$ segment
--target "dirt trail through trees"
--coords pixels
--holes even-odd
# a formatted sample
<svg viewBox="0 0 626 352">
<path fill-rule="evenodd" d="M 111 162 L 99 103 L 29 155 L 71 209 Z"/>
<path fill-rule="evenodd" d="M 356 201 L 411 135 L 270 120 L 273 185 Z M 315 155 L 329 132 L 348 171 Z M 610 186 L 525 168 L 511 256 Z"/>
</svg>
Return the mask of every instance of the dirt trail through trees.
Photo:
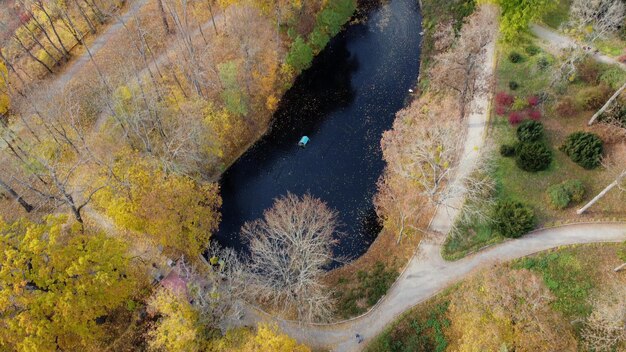
<svg viewBox="0 0 626 352">
<path fill-rule="evenodd" d="M 122 16 L 113 18 L 114 23 L 112 23 L 106 31 L 98 35 L 96 39 L 89 47 L 89 51 L 86 50 L 82 55 L 75 59 L 73 63 L 59 76 L 56 79 L 53 84 L 55 88 L 51 91 L 62 91 L 72 79 L 90 60 L 90 55 L 95 56 L 117 32 L 123 28 L 123 23 L 126 23 L 132 17 L 137 14 L 140 9 L 149 1 L 147 0 L 135 0 L 129 9 Z"/>
</svg>

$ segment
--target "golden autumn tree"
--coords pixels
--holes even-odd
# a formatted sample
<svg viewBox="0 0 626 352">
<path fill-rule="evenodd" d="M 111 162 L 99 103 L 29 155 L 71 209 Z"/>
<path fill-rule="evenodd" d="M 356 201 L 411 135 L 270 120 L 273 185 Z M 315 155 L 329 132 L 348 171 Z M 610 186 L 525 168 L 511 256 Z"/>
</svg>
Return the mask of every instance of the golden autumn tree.
<svg viewBox="0 0 626 352">
<path fill-rule="evenodd" d="M 4 62 L 0 61 L 0 116 L 5 115 L 9 111 L 10 105 L 10 98 L 8 94 L 8 71 Z"/>
<path fill-rule="evenodd" d="M 106 213 L 119 227 L 148 235 L 148 239 L 162 246 L 173 255 L 185 254 L 189 258 L 196 258 L 207 247 L 211 234 L 217 229 L 220 219 L 219 208 L 221 204 L 218 185 L 214 183 L 204 184 L 185 176 L 174 174 L 167 174 L 155 164 L 135 153 L 127 151 L 119 154 L 113 170 L 118 179 L 93 197 L 96 205 L 104 209 Z"/>
<path fill-rule="evenodd" d="M 66 216 L 49 216 L 41 224 L 22 219 L 13 223 L 0 222 L 0 350 L 25 351 L 74 351 L 95 345 L 104 333 L 103 328 L 96 323 L 96 319 L 106 315 L 129 299 L 137 291 L 139 278 L 129 266 L 130 261 L 125 244 L 102 233 L 82 233 L 77 226 L 68 225 Z"/>
<path fill-rule="evenodd" d="M 200 351 L 204 341 L 202 334 L 203 329 L 200 323 L 200 318 L 199 314 L 187 300 L 185 294 L 181 292 L 173 292 L 165 288 L 158 290 L 156 294 L 149 300 L 149 309 L 155 314 L 160 317 L 148 333 L 148 343 L 149 349 L 153 351 L 174 352 L 189 352 Z"/>
<path fill-rule="evenodd" d="M 222 338 L 211 341 L 209 350 L 217 352 L 311 352 L 310 348 L 304 345 L 300 344 L 293 338 L 281 332 L 276 325 L 261 323 L 257 328 L 256 332 L 243 328 L 229 330 Z"/>
<path fill-rule="evenodd" d="M 551 309 L 550 303 L 555 299 L 540 277 L 527 270 L 511 270 L 502 266 L 497 266 L 480 273 L 465 283 L 451 301 L 448 313 L 451 324 L 447 332 L 452 342 L 448 350 L 462 352 L 485 351 L 499 351 L 503 349 L 518 351 L 576 351 L 576 340 L 567 321 L 558 313 Z"/>
</svg>

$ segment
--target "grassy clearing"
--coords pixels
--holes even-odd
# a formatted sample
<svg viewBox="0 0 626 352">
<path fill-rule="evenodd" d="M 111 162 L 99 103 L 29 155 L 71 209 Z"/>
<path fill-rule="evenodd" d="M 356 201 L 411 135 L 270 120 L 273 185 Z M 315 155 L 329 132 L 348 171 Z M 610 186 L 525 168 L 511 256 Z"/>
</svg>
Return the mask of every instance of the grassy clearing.
<svg viewBox="0 0 626 352">
<path fill-rule="evenodd" d="M 367 271 L 359 270 L 356 275 L 358 281 L 358 285 L 349 285 L 349 281 L 345 278 L 339 279 L 336 289 L 338 303 L 337 314 L 344 318 L 349 318 L 363 313 L 370 307 L 376 304 L 386 293 L 398 276 L 398 271 L 388 267 L 381 261 L 375 263 L 373 270 Z"/>
<path fill-rule="evenodd" d="M 585 318 L 591 311 L 590 301 L 607 293 L 617 285 L 626 284 L 626 276 L 621 273 L 615 273 L 612 269 L 623 261 L 617 256 L 620 249 L 626 248 L 626 243 L 621 244 L 597 244 L 570 246 L 552 250 L 504 264 L 512 274 L 515 270 L 527 269 L 539 274 L 548 289 L 555 295 L 556 299 L 551 305 L 552 309 L 563 314 L 567 320 L 576 322 L 575 328 L 577 332 Z M 452 334 L 447 329 L 451 322 L 447 308 L 450 301 L 462 293 L 458 284 L 408 311 L 390 325 L 364 349 L 369 352 L 398 351 L 434 351 L 445 350 L 446 346 L 454 343 Z"/>
<path fill-rule="evenodd" d="M 610 193 L 584 216 L 575 215 L 575 209 L 580 204 L 573 204 L 562 210 L 551 207 L 546 194 L 547 187 L 569 180 L 577 179 L 582 182 L 586 190 L 583 202 L 588 201 L 612 181 L 612 176 L 602 168 L 591 170 L 585 169 L 575 163 L 559 149 L 568 135 L 577 131 L 597 132 L 602 138 L 604 133 L 601 126 L 586 127 L 586 123 L 595 111 L 577 107 L 574 113 L 566 117 L 559 117 L 556 111 L 557 104 L 568 97 L 577 103 L 589 90 L 598 88 L 577 78 L 566 84 L 551 86 L 551 76 L 554 69 L 559 64 L 558 59 L 543 51 L 530 56 L 528 48 L 534 47 L 533 38 L 527 37 L 522 45 L 511 46 L 504 44 L 500 45 L 497 71 L 496 92 L 504 92 L 525 100 L 531 96 L 543 96 L 546 100 L 536 108 L 541 111 L 541 121 L 545 129 L 545 142 L 552 151 L 553 161 L 547 170 L 532 173 L 523 171 L 517 166 L 514 158 L 507 158 L 496 155 L 493 176 L 496 182 L 497 188 L 495 196 L 497 200 L 514 200 L 527 204 L 534 209 L 539 227 L 557 225 L 565 222 L 601 219 L 617 220 L 626 218 L 626 194 L 618 192 Z M 456 232 L 447 239 L 442 253 L 447 260 L 456 260 L 487 245 L 501 242 L 504 238 L 494 230 L 489 222 L 475 220 L 465 224 L 459 224 Z M 509 123 L 506 116 L 499 116 L 493 110 L 489 140 L 496 150 L 503 144 L 513 145 L 517 144 L 516 127 Z M 626 155 L 626 150 L 618 143 L 608 143 L 607 137 L 605 141 L 605 153 L 617 160 L 622 160 Z M 626 73 L 606 65 L 599 65 L 599 69 L 603 72 L 611 71 L 618 76 L 617 81 L 626 80 Z M 510 61 L 509 56 L 513 51 L 522 55 L 522 60 L 516 64 Z M 518 86 L 515 90 L 511 90 L 512 81 Z"/>
</svg>

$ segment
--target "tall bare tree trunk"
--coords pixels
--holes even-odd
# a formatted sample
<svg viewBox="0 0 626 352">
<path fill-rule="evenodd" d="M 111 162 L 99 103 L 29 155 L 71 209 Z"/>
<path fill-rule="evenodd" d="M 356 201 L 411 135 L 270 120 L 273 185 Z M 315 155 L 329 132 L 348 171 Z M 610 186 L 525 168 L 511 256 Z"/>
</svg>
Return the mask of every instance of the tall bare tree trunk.
<svg viewBox="0 0 626 352">
<path fill-rule="evenodd" d="M 620 182 L 625 178 L 626 178 L 626 171 L 623 171 L 617 178 L 595 197 L 583 207 L 577 211 L 577 214 L 582 214 L 586 211 L 594 204 L 603 197 L 612 189 L 619 185 Z"/>
<path fill-rule="evenodd" d="M 604 105 L 601 109 L 596 112 L 588 122 L 588 126 L 591 126 L 598 118 L 613 102 L 621 93 L 625 88 L 626 90 L 626 83 L 624 83 L 614 94 Z"/>
<path fill-rule="evenodd" d="M 1 179 L 0 180 L 0 187 L 4 188 L 11 198 L 16 201 L 29 213 L 35 208 L 27 202 L 12 188 Z"/>
<path fill-rule="evenodd" d="M 167 20 L 167 16 L 165 11 L 164 6 L 162 2 L 164 0 L 157 0 L 158 5 L 161 18 L 163 25 L 167 33 L 168 34 L 172 34 L 172 31 L 169 25 Z"/>
</svg>

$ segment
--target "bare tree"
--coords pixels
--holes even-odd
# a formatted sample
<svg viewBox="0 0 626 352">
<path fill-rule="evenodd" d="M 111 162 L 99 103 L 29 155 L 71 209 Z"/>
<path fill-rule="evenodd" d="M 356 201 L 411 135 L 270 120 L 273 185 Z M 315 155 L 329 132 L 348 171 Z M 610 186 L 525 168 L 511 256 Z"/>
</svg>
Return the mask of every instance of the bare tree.
<svg viewBox="0 0 626 352">
<path fill-rule="evenodd" d="M 461 119 L 465 117 L 467 108 L 475 95 L 485 92 L 489 87 L 489 79 L 481 76 L 481 66 L 485 63 L 487 46 L 493 41 L 497 33 L 496 20 L 496 10 L 491 6 L 481 6 L 479 10 L 475 13 L 463 27 L 457 43 L 450 49 L 435 57 L 435 65 L 430 71 L 431 83 L 434 90 L 439 91 L 451 90 L 457 95 Z"/>
<path fill-rule="evenodd" d="M 571 20 L 569 25 L 573 26 L 583 33 L 587 32 L 586 40 L 590 43 L 611 33 L 617 30 L 623 25 L 623 21 L 626 13 L 626 6 L 622 0 L 574 0 L 570 8 Z M 588 31 L 588 27 L 593 30 Z"/>
<path fill-rule="evenodd" d="M 330 290 L 321 283 L 321 278 L 324 273 L 324 267 L 336 259 L 333 255 L 332 248 L 338 242 L 335 238 L 337 222 L 337 213 L 333 211 L 323 202 L 308 195 L 300 198 L 290 193 L 283 197 L 276 199 L 272 208 L 265 211 L 263 219 L 246 223 L 242 228 L 242 234 L 249 242 L 250 257 L 249 266 L 252 274 L 251 291 L 257 293 L 259 301 L 268 303 L 275 309 L 284 314 L 295 312 L 298 319 L 303 321 L 326 320 L 331 316 L 333 303 Z"/>
<path fill-rule="evenodd" d="M 218 328 L 224 331 L 243 315 L 243 303 L 247 293 L 247 270 L 235 251 L 229 248 L 222 248 L 212 243 L 207 250 L 208 264 L 197 268 L 189 263 L 183 258 L 177 262 L 181 276 L 187 283 L 187 289 L 190 301 L 200 314 L 200 318 L 203 325 L 214 328 Z"/>
<path fill-rule="evenodd" d="M 622 285 L 615 285 L 615 287 L 608 293 L 602 295 L 592 303 L 594 308 L 592 312 L 586 319 L 581 334 L 586 346 L 591 350 L 599 352 L 606 352 L 615 351 L 618 346 L 626 342 L 626 286 Z"/>
</svg>

